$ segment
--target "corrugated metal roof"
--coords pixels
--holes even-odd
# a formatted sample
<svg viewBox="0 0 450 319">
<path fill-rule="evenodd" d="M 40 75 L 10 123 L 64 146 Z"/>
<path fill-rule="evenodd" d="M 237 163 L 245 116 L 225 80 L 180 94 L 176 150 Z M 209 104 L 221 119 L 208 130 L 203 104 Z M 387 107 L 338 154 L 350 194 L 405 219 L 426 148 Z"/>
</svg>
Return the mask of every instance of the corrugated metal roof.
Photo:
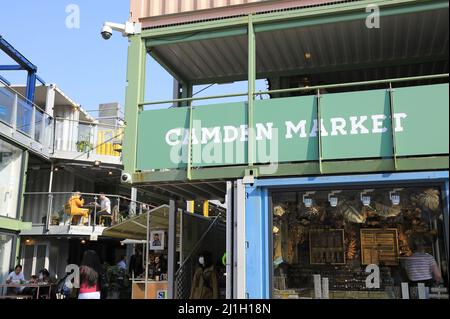
<svg viewBox="0 0 450 319">
<path fill-rule="evenodd" d="M 333 68 L 353 65 L 397 63 L 414 59 L 431 60 L 448 56 L 448 10 L 435 10 L 431 11 L 384 17 L 381 20 L 381 29 L 368 29 L 364 24 L 365 20 L 359 20 L 257 33 L 257 72 L 263 78 L 283 72 L 297 72 L 303 74 L 323 69 L 323 71 Z M 247 75 L 247 36 L 234 36 L 223 38 L 180 43 L 154 47 L 152 52 L 166 62 L 167 66 L 178 73 L 183 79 L 196 83 L 209 83 L 215 79 L 222 79 L 226 82 L 231 77 L 245 79 Z M 311 55 L 310 59 L 305 58 L 306 53 Z"/>
</svg>

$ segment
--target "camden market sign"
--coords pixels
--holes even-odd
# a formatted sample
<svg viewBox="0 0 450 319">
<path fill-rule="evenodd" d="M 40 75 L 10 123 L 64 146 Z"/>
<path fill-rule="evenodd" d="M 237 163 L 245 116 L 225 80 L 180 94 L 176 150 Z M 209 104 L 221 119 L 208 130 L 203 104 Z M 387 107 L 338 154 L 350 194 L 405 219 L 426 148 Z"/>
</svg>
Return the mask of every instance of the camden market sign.
<svg viewBox="0 0 450 319">
<path fill-rule="evenodd" d="M 448 154 L 449 108 L 448 95 L 448 84 L 402 88 L 396 89 L 393 95 L 393 117 L 391 117 L 390 94 L 385 90 L 377 90 L 323 95 L 320 100 L 321 122 L 317 119 L 317 97 L 309 96 L 255 101 L 253 134 L 254 140 L 253 157 L 256 163 L 272 163 L 318 161 L 319 155 L 319 134 L 323 160 L 357 159 L 393 157 L 393 140 L 396 140 L 397 156 L 412 156 Z M 246 103 L 229 103 L 194 107 L 192 133 L 189 128 L 189 109 L 185 108 L 145 111 L 139 115 L 137 170 L 185 168 L 187 164 L 189 141 L 192 145 L 192 166 L 197 167 L 243 165 L 247 163 L 249 133 Z"/>
</svg>

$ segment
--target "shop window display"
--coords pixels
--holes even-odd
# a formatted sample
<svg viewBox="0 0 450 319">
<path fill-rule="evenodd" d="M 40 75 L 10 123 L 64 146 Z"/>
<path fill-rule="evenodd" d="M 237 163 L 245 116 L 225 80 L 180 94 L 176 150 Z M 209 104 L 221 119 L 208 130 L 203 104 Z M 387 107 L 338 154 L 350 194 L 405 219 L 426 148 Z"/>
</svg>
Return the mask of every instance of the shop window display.
<svg viewBox="0 0 450 319">
<path fill-rule="evenodd" d="M 448 298 L 448 256 L 445 238 L 445 224 L 439 188 L 421 187 L 406 187 L 400 188 L 362 189 L 272 192 L 273 220 L 273 298 L 320 298 L 345 299 L 349 298 L 360 299 L 374 298 L 387 299 L 403 299 L 408 291 L 408 298 L 419 298 L 420 293 L 425 292 L 427 298 Z M 425 289 L 419 285 L 419 281 L 425 285 Z"/>
</svg>

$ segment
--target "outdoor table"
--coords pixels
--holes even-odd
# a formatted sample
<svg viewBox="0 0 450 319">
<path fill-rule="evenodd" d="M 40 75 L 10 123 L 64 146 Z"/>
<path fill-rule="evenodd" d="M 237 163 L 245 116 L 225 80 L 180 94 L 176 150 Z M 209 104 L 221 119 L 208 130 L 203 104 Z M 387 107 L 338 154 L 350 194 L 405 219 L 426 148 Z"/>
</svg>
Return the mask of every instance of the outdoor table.
<svg viewBox="0 0 450 319">
<path fill-rule="evenodd" d="M 4 288 L 8 289 L 9 288 L 37 288 L 36 295 L 36 299 L 39 299 L 40 293 L 39 295 L 40 289 L 40 288 L 44 288 L 48 287 L 49 289 L 48 293 L 48 297 L 50 300 L 51 292 L 51 284 L 0 284 L 0 289 L 1 293 L 0 298 L 8 298 L 8 296 L 7 295 L 3 293 Z M 14 297 L 13 296 L 18 299 L 22 296 L 20 295 L 14 295 L 10 297 Z M 24 297 L 26 297 L 25 294 Z"/>
</svg>

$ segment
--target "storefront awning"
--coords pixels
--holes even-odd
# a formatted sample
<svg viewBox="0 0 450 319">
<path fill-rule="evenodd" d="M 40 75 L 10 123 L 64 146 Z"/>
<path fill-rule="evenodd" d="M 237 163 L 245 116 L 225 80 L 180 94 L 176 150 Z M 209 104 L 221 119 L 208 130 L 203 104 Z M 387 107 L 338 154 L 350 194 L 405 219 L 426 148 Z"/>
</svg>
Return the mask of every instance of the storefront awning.
<svg viewBox="0 0 450 319">
<path fill-rule="evenodd" d="M 108 228 L 103 231 L 102 236 L 123 239 L 146 240 L 147 236 L 147 215 L 150 215 L 149 225 L 150 223 L 150 231 L 155 230 L 167 230 L 169 221 L 169 205 L 164 205 L 153 209 L 147 212 L 118 224 Z"/>
</svg>

